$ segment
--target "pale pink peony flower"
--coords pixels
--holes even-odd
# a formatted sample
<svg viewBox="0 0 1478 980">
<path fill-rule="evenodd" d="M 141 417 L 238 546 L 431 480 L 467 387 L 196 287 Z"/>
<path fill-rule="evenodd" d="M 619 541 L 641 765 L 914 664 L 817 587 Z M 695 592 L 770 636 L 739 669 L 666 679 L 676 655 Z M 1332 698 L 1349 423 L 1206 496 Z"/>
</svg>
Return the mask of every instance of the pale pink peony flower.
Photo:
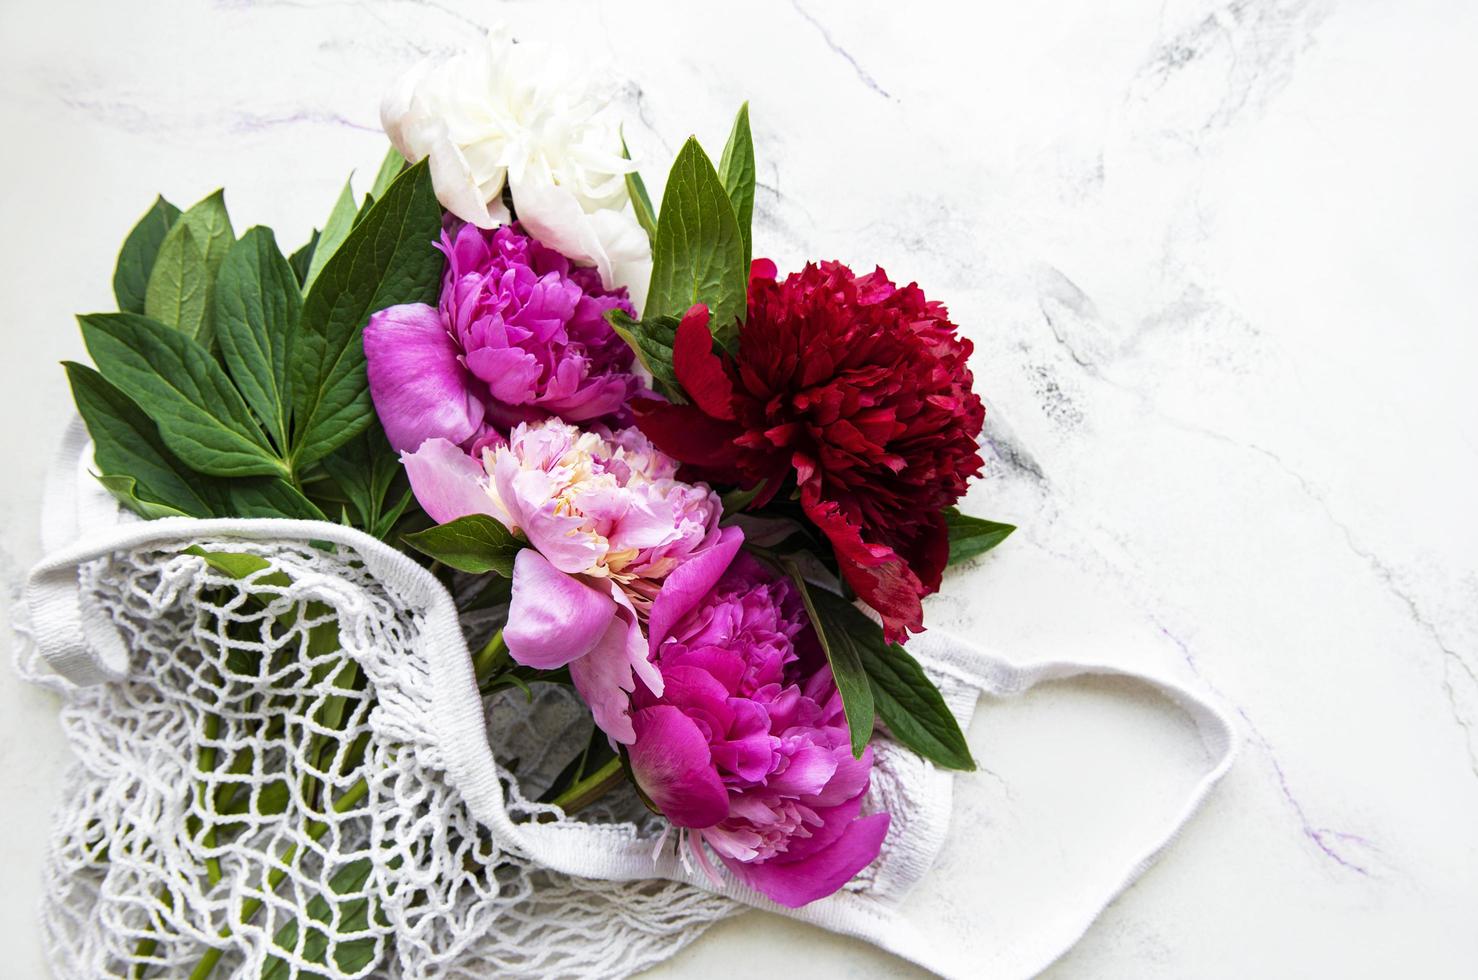
<svg viewBox="0 0 1478 980">
<path fill-rule="evenodd" d="M 738 528 L 720 528 L 721 504 L 709 487 L 676 480 L 676 463 L 658 451 L 636 429 L 583 431 L 558 419 L 515 425 L 505 443 L 485 447 L 479 462 L 445 439 L 432 439 L 402 458 L 419 502 L 432 518 L 442 523 L 473 513 L 489 514 L 530 543 L 516 558 L 509 618 L 503 637 L 516 662 L 544 670 L 568 665 L 574 682 L 602 730 L 624 744 L 635 740 L 628 704 L 638 678 L 654 694 L 662 691 L 662 676 L 650 662 L 641 623 L 648 613 L 661 622 L 669 616 L 663 609 L 705 593 L 725 570 L 743 539 Z"/>
</svg>

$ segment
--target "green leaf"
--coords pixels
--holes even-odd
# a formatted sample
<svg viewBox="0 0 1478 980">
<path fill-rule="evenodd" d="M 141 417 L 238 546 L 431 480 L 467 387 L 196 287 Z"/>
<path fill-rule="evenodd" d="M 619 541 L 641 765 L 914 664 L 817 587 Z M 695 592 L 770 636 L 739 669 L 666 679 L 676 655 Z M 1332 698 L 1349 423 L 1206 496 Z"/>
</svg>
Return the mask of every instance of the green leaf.
<svg viewBox="0 0 1478 980">
<path fill-rule="evenodd" d="M 300 286 L 304 282 L 321 234 L 318 230 L 314 229 L 308 242 L 293 253 L 289 258 L 289 263 Z"/>
<path fill-rule="evenodd" d="M 369 213 L 376 199 L 373 195 L 366 194 L 362 204 L 359 208 L 355 216 L 353 226 L 356 228 Z"/>
<path fill-rule="evenodd" d="M 339 624 L 337 618 L 328 618 L 310 628 L 305 657 L 313 665 L 309 675 L 309 685 L 317 690 L 327 680 L 334 689 L 348 692 L 354 690 L 358 676 L 358 667 L 353 658 L 341 654 L 342 642 Z M 316 767 L 328 772 L 333 766 L 333 760 L 343 741 L 329 732 L 341 732 L 349 700 L 346 694 L 323 694 L 312 715 L 314 722 L 328 731 L 315 731 L 311 737 L 308 757 Z M 329 615 L 333 610 L 318 603 L 309 603 L 306 615 L 315 619 Z"/>
<path fill-rule="evenodd" d="M 388 150 L 378 170 L 368 194 L 375 200 L 381 199 L 393 182 L 405 168 L 407 162 L 397 149 L 392 145 Z"/>
<path fill-rule="evenodd" d="M 742 236 L 744 270 L 748 269 L 752 254 L 752 220 L 756 181 L 756 168 L 749 119 L 749 106 L 745 101 L 738 113 L 722 154 L 718 170 L 729 198 Z"/>
<path fill-rule="evenodd" d="M 212 551 L 196 546 L 191 546 L 184 549 L 184 553 L 202 558 L 211 567 L 235 579 L 244 579 L 270 566 L 271 562 L 259 555 L 245 553 Z"/>
<path fill-rule="evenodd" d="M 374 417 L 365 375 L 362 330 L 371 313 L 398 304 L 436 301 L 443 259 L 434 246 L 441 232 L 441 209 L 436 199 L 425 160 L 398 177 L 327 263 L 308 293 L 290 353 L 289 367 L 294 415 L 294 454 L 300 468 L 322 458 L 365 428 Z"/>
<path fill-rule="evenodd" d="M 478 593 L 461 608 L 464 612 L 494 608 L 508 604 L 511 599 L 511 580 L 496 576 L 488 576 L 484 585 Z"/>
<path fill-rule="evenodd" d="M 975 764 L 964 735 L 939 691 L 915 659 L 897 644 L 883 645 L 880 629 L 858 613 L 876 637 L 858 647 L 870 683 L 878 715 L 896 740 L 929 761 L 947 769 L 974 770 Z"/>
<path fill-rule="evenodd" d="M 949 551 L 948 564 L 953 565 L 985 553 L 1000 544 L 1017 528 L 1013 525 L 989 521 L 964 514 L 955 507 L 949 507 L 944 510 L 949 540 Z"/>
<path fill-rule="evenodd" d="M 100 474 L 95 477 L 118 502 L 143 518 L 150 520 L 178 516 L 193 516 L 170 506 L 151 502 L 140 498 L 137 480 L 132 477 Z"/>
<path fill-rule="evenodd" d="M 222 191 L 218 190 L 183 213 L 168 231 L 161 243 L 147 283 L 143 312 L 151 318 L 176 329 L 209 348 L 213 338 L 213 291 L 216 274 L 234 238 Z"/>
<path fill-rule="evenodd" d="M 256 814 L 263 816 L 279 815 L 286 812 L 288 806 L 291 801 L 291 787 L 287 780 L 279 778 L 269 782 L 258 790 L 256 803 L 253 808 Z"/>
<path fill-rule="evenodd" d="M 275 440 L 280 452 L 286 454 L 288 434 L 287 352 L 303 303 L 295 275 L 277 247 L 271 229 L 254 227 L 232 246 L 220 270 L 216 287 L 216 324 L 221 352 L 237 389 Z"/>
<path fill-rule="evenodd" d="M 314 675 L 331 676 L 332 687 L 348 692 L 355 691 L 358 678 L 358 664 L 351 658 L 347 656 L 337 660 L 329 660 L 315 668 Z M 344 720 L 350 699 L 347 694 L 330 694 L 324 696 L 317 719 L 320 724 L 333 731 L 343 731 Z M 333 629 L 332 644 L 325 653 L 339 649 L 341 642 L 336 621 L 331 623 Z M 320 754 L 332 756 L 332 744 L 326 735 Z M 325 627 L 314 627 L 315 633 Z M 321 678 L 314 676 L 315 683 Z M 310 647 L 314 640 L 310 636 Z"/>
<path fill-rule="evenodd" d="M 848 692 L 835 668 L 839 661 L 854 660 L 869 691 L 868 712 L 874 712 L 888 727 L 895 739 L 921 756 L 947 769 L 975 769 L 966 740 L 941 694 L 916 661 L 900 645 L 886 643 L 881 627 L 848 601 L 828 591 L 816 589 L 809 592 L 808 605 L 836 675 L 845 710 L 848 706 Z M 858 750 L 857 728 L 852 728 L 854 753 Z M 783 560 L 795 578 L 794 564 L 787 559 Z M 853 716 L 847 709 L 849 726 Z"/>
<path fill-rule="evenodd" d="M 86 315 L 79 318 L 86 346 L 103 376 L 137 404 L 157 425 L 165 444 L 187 465 L 198 472 L 222 476 L 244 476 L 287 473 L 283 462 L 276 458 L 242 398 L 209 352 L 187 336 L 150 319 L 132 313 Z"/>
<path fill-rule="evenodd" d="M 842 700 L 851 738 L 853 756 L 861 757 L 872 734 L 876 716 L 872 688 L 862 662 L 862 648 L 868 633 L 858 627 L 853 617 L 876 629 L 880 640 L 882 631 L 841 597 L 822 589 L 810 589 L 793 560 L 781 559 L 782 563 L 796 584 L 825 653 Z"/>
<path fill-rule="evenodd" d="M 751 504 L 765 489 L 768 482 L 768 478 L 759 480 L 754 486 L 747 489 L 735 488 L 721 494 L 722 509 L 724 514 L 730 516 L 737 515 Z"/>
<path fill-rule="evenodd" d="M 356 526 L 372 533 L 382 519 L 386 498 L 393 483 L 403 471 L 396 454 L 389 444 L 380 425 L 373 421 L 370 426 L 322 461 L 323 467 L 354 508 L 357 516 Z"/>
<path fill-rule="evenodd" d="M 121 249 L 115 269 L 113 287 L 120 311 L 143 313 L 148 282 L 161 244 L 170 228 L 180 216 L 179 209 L 161 197 L 157 197 L 149 209 L 131 230 Z"/>
<path fill-rule="evenodd" d="M 101 473 L 98 480 L 126 506 L 148 519 L 179 515 L 203 518 L 216 516 L 275 517 L 324 520 L 323 514 L 290 484 L 277 477 L 218 479 L 195 472 L 166 446 L 155 423 L 131 399 L 94 370 L 68 361 L 65 366 L 76 403 L 94 441 L 94 459 Z"/>
<path fill-rule="evenodd" d="M 230 516 L 246 518 L 280 518 L 327 521 L 325 514 L 290 483 L 280 477 L 264 477 L 226 481 L 226 492 L 229 499 Z"/>
<path fill-rule="evenodd" d="M 152 509 L 157 507 L 203 519 L 219 513 L 219 501 L 211 486 L 203 482 L 166 447 L 154 422 L 127 396 L 90 367 L 71 362 L 63 362 L 75 402 L 94 442 L 94 458 L 105 486 L 126 505 L 148 519 L 160 515 Z"/>
<path fill-rule="evenodd" d="M 612 741 L 598 726 L 593 726 L 586 746 L 580 754 L 575 755 L 539 798 L 540 803 L 552 803 L 582 779 L 598 771 L 616 756 Z"/>
<path fill-rule="evenodd" d="M 264 608 L 271 600 L 274 594 L 265 589 L 284 589 L 292 583 L 290 579 L 282 570 L 263 575 L 257 574 L 270 567 L 270 562 L 259 555 L 240 552 L 211 551 L 199 546 L 189 546 L 182 553 L 200 557 L 213 569 L 234 579 L 241 580 L 252 578 L 251 585 L 260 587 L 265 591 L 257 592 L 244 589 L 240 592 L 251 605 Z M 234 657 L 228 657 L 228 666 L 237 673 L 250 674 L 256 673 L 260 664 L 261 650 L 250 651 L 237 647 L 232 650 Z M 298 616 L 295 609 L 279 615 L 277 623 L 284 629 L 289 628 Z"/>
<path fill-rule="evenodd" d="M 303 291 L 309 290 L 335 252 L 340 248 L 352 229 L 359 210 L 349 180 L 345 184 L 317 240 L 303 283 Z"/>
<path fill-rule="evenodd" d="M 307 963 L 322 965 L 335 976 L 357 974 L 372 964 L 382 953 L 382 940 L 374 934 L 345 940 L 338 937 L 368 932 L 372 923 L 383 926 L 384 918 L 374 906 L 371 888 L 367 887 L 373 870 L 372 861 L 366 856 L 337 869 L 329 880 L 329 892 L 314 895 L 298 918 L 289 919 L 273 937 L 274 948 L 293 952 Z M 260 980 L 316 979 L 325 975 L 293 969 L 288 960 L 273 955 L 263 964 Z M 332 950 L 333 969 L 329 969 L 330 946 Z"/>
<path fill-rule="evenodd" d="M 636 218 L 650 240 L 655 239 L 657 226 L 656 213 L 644 182 L 639 172 L 634 170 L 625 175 L 625 182 Z M 631 157 L 623 134 L 621 138 L 623 158 L 630 161 Z"/>
<path fill-rule="evenodd" d="M 405 535 L 403 540 L 412 547 L 452 568 L 474 574 L 493 572 L 504 577 L 512 577 L 514 558 L 523 546 L 497 519 L 481 514 L 473 514 L 415 533 Z"/>
<path fill-rule="evenodd" d="M 379 539 L 388 541 L 398 523 L 415 500 L 413 490 L 406 481 L 405 487 L 397 502 L 382 512 L 380 519 L 373 527 L 368 530 L 371 535 Z"/>
<path fill-rule="evenodd" d="M 677 156 L 666 185 L 653 242 L 653 267 L 646 307 L 647 315 L 681 317 L 693 304 L 705 303 L 711 314 L 710 328 L 721 346 L 732 350 L 746 310 L 747 271 L 745 267 L 743 237 L 723 183 L 696 139 L 690 138 Z"/>
<path fill-rule="evenodd" d="M 670 400 L 677 403 L 687 402 L 676 376 L 673 365 L 673 347 L 679 319 L 669 316 L 656 316 L 637 321 L 618 308 L 606 312 L 606 320 L 616 334 L 632 348 L 640 362 L 653 377 L 662 393 Z"/>
</svg>

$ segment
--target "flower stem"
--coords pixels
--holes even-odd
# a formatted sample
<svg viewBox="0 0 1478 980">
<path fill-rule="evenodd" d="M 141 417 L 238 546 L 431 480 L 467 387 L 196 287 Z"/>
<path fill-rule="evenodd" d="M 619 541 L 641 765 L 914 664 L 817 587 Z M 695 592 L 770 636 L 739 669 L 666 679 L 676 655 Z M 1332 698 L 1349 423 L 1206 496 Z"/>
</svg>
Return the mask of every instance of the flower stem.
<svg viewBox="0 0 1478 980">
<path fill-rule="evenodd" d="M 285 849 L 279 856 L 276 866 L 268 873 L 265 890 L 269 893 L 274 892 L 288 872 L 288 868 L 295 858 L 299 846 L 295 844 Z M 189 976 L 189 980 L 204 980 L 210 976 L 226 951 L 226 947 L 211 947 L 201 958 Z M 340 814 L 351 808 L 365 796 L 368 790 L 368 782 L 362 777 L 349 787 L 344 794 L 333 802 L 333 811 Z M 252 919 L 263 903 L 261 899 L 253 898 L 242 902 L 240 921 L 244 924 Z M 327 831 L 330 825 L 323 821 L 310 821 L 303 827 L 307 838 L 315 841 Z M 221 938 L 229 938 L 233 933 L 228 925 L 220 931 Z"/>
<path fill-rule="evenodd" d="M 503 637 L 503 630 L 499 629 L 473 658 L 472 662 L 476 680 L 480 687 L 494 672 L 512 661 Z"/>
<path fill-rule="evenodd" d="M 572 813 L 594 801 L 619 782 L 622 775 L 618 757 L 596 772 L 573 785 L 553 802 L 567 813 Z M 500 628 L 473 658 L 473 669 L 479 685 L 512 661 Z M 295 858 L 299 846 L 292 845 L 280 853 L 277 864 L 267 875 L 266 892 L 274 892 L 287 874 L 287 868 Z M 225 952 L 225 947 L 212 947 L 201 957 L 188 980 L 205 980 L 210 977 Z M 367 793 L 367 783 L 362 777 L 334 802 L 333 811 L 340 814 L 354 805 Z M 240 921 L 244 924 L 253 918 L 263 903 L 261 899 L 248 899 L 241 904 Z M 329 825 L 321 821 L 311 821 L 303 829 L 309 839 L 316 840 L 326 832 Z M 232 933 L 229 925 L 220 932 L 221 938 L 229 938 Z"/>
<path fill-rule="evenodd" d="M 157 936 L 151 934 L 140 940 L 136 946 L 133 956 L 133 960 L 142 960 L 153 955 L 157 948 L 158 942 Z M 172 910 L 173 903 L 171 894 L 167 888 L 161 888 L 159 895 L 159 902 L 168 910 Z M 133 972 L 135 980 L 143 978 L 149 967 L 147 963 L 137 962 Z"/>
<path fill-rule="evenodd" d="M 214 848 L 216 841 L 216 826 L 210 815 L 213 811 L 213 795 L 209 790 L 206 778 L 203 774 L 196 787 L 197 803 L 207 815 L 201 818 L 204 826 L 201 838 L 202 845 L 208 849 Z M 200 750 L 197 768 L 202 774 L 212 772 L 216 766 L 216 747 L 207 743 Z M 219 736 L 220 717 L 213 713 L 207 713 L 202 721 L 205 740 L 214 740 Z M 205 862 L 209 883 L 213 886 L 221 880 L 222 874 L 219 858 L 207 855 Z"/>
<path fill-rule="evenodd" d="M 621 759 L 618 755 L 593 773 L 577 781 L 552 801 L 552 805 L 560 807 L 567 815 L 572 814 L 594 802 L 621 782 L 623 775 Z"/>
<path fill-rule="evenodd" d="M 551 802 L 567 814 L 572 814 L 596 801 L 621 782 L 624 776 L 619 754 L 593 773 L 577 781 Z M 480 680 L 509 658 L 500 630 L 474 658 L 474 668 Z M 281 852 L 274 867 L 267 875 L 266 892 L 274 892 L 286 876 L 288 868 L 295 859 L 299 846 L 295 844 Z M 210 977 L 226 951 L 226 947 L 212 947 L 203 954 L 188 980 L 205 980 Z M 359 802 L 368 792 L 368 782 L 362 777 L 332 804 L 334 813 L 343 813 Z M 243 924 L 249 922 L 259 910 L 264 901 L 255 898 L 243 901 L 239 918 Z M 303 828 L 307 837 L 315 841 L 327 831 L 329 824 L 323 821 L 311 821 Z M 221 938 L 229 938 L 233 932 L 229 926 L 220 931 Z"/>
</svg>

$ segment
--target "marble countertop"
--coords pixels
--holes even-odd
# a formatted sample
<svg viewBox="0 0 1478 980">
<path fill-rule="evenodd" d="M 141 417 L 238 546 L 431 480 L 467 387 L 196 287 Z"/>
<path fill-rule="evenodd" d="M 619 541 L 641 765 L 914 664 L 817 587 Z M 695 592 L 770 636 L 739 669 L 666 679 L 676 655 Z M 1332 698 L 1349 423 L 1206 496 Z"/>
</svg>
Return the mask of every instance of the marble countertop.
<svg viewBox="0 0 1478 980">
<path fill-rule="evenodd" d="M 717 148 L 738 103 L 750 99 L 759 161 L 755 248 L 790 269 L 809 257 L 878 265 L 945 302 L 976 347 L 972 368 L 988 403 L 989 469 L 964 506 L 1022 528 L 997 554 L 953 577 L 927 614 L 1025 662 L 1062 651 L 1123 657 L 1215 692 L 1242 721 L 1247 751 L 1184 836 L 1047 974 L 1054 977 L 1470 976 L 1478 960 L 1478 507 L 1478 418 L 1471 381 L 1478 362 L 1478 138 L 1469 122 L 1478 81 L 1478 6 L 1454 0 L 1386 4 L 1308 0 L 1149 0 L 909 5 L 812 0 L 737 5 L 635 4 L 246 0 L 137 5 L 61 1 L 0 5 L 4 325 L 0 572 L 12 579 L 38 558 L 39 481 L 70 410 L 59 360 L 84 356 L 72 313 L 111 307 L 111 263 L 125 231 L 159 191 L 182 205 L 223 184 L 238 229 L 268 223 L 293 243 L 324 217 L 351 166 L 370 173 L 383 151 L 376 110 L 383 84 L 421 53 L 461 44 L 477 25 L 501 17 L 518 33 L 568 39 L 607 60 L 623 84 L 631 140 L 654 184 L 689 131 Z M 1085 839 L 1061 813 L 1087 813 L 1091 798 L 1048 808 L 1074 751 L 1116 733 L 1126 751 L 1163 718 L 1109 689 L 1061 684 L 1013 702 L 983 702 L 970 735 L 985 770 L 962 780 L 953 849 L 986 832 L 1037 850 L 1067 880 Z M 48 821 L 68 758 L 50 697 L 0 670 L 0 782 L 4 787 L 0 921 L 10 977 L 44 975 L 33 915 Z M 813 976 L 896 977 L 905 965 L 869 947 L 758 913 L 723 923 L 656 972 L 671 977 L 806 968 Z M 1149 755 L 1123 768 L 1125 792 L 1164 761 Z M 959 882 L 958 903 L 993 884 Z"/>
</svg>

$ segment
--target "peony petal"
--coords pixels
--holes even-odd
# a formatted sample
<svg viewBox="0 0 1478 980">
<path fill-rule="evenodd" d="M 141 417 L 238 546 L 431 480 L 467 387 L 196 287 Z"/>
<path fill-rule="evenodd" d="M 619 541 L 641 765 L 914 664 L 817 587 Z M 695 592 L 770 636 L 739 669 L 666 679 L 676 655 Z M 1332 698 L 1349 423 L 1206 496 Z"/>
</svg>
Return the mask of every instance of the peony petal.
<svg viewBox="0 0 1478 980">
<path fill-rule="evenodd" d="M 535 550 L 526 547 L 516 555 L 508 620 L 502 635 L 515 662 L 539 669 L 553 669 L 585 656 L 595 647 L 616 620 L 616 604 L 610 596 L 557 569 Z"/>
<path fill-rule="evenodd" d="M 428 515 L 440 524 L 471 514 L 480 513 L 503 519 L 495 502 L 486 490 L 486 476 L 483 467 L 452 443 L 441 437 L 426 440 L 415 452 L 402 453 L 401 459 L 416 498 Z"/>
<path fill-rule="evenodd" d="M 603 377 L 588 377 L 583 379 L 579 388 L 568 397 L 549 397 L 547 392 L 537 401 L 540 408 L 570 422 L 582 422 L 611 415 L 625 417 L 629 414 L 626 404 L 634 391 L 639 390 L 633 376 L 616 374 Z"/>
<path fill-rule="evenodd" d="M 636 738 L 629 713 L 631 692 L 635 689 L 634 670 L 641 674 L 643 681 L 659 695 L 662 691 L 662 677 L 646 659 L 646 644 L 634 613 L 621 591 L 613 586 L 611 594 L 619 607 L 610 625 L 589 653 L 569 665 L 572 680 L 577 690 L 590 708 L 596 725 L 610 737 L 623 744 L 631 744 Z"/>
<path fill-rule="evenodd" d="M 743 542 L 743 532 L 737 527 L 721 528 L 715 543 L 700 551 L 696 552 L 668 575 L 654 601 L 649 615 L 648 630 L 650 651 L 655 655 L 662 641 L 666 639 L 671 628 L 706 595 L 727 569 Z"/>
<path fill-rule="evenodd" d="M 873 759 L 871 746 L 867 747 L 860 758 L 854 757 L 846 743 L 833 750 L 835 765 L 834 771 L 823 788 L 803 800 L 808 805 L 819 808 L 839 805 L 862 794 L 869 785 Z"/>
<path fill-rule="evenodd" d="M 558 501 L 554 497 L 556 487 L 549 475 L 535 460 L 529 460 L 530 468 L 526 468 L 516 452 L 511 447 L 495 450 L 492 466 L 493 487 L 500 502 L 508 509 L 510 525 L 521 531 L 535 548 L 559 570 L 570 573 L 583 573 L 592 568 L 604 554 L 604 544 L 593 535 L 583 532 L 584 518 L 578 515 L 561 512 Z M 555 456 L 564 450 L 550 449 Z"/>
<path fill-rule="evenodd" d="M 802 483 L 801 500 L 804 512 L 832 543 L 842 576 L 861 600 L 877 612 L 882 617 L 885 639 L 889 642 L 905 642 L 909 632 L 923 632 L 921 596 L 925 593 L 924 585 L 899 555 L 886 546 L 869 544 L 862 539 L 860 527 L 849 520 L 834 501 L 822 499 L 819 478 Z"/>
<path fill-rule="evenodd" d="M 417 88 L 431 71 L 436 62 L 428 55 L 397 79 L 382 100 L 380 111 L 382 126 L 390 140 L 403 157 L 412 162 L 418 162 L 424 155 L 425 151 L 418 131 L 424 127 L 424 120 L 414 113 Z"/>
<path fill-rule="evenodd" d="M 760 783 L 775 766 L 777 758 L 776 748 L 781 741 L 770 734 L 767 715 L 764 707 L 755 701 L 743 698 L 731 698 L 726 707 L 732 719 L 724 731 L 715 731 L 712 747 L 714 758 L 726 775 L 732 775 L 747 784 Z"/>
<path fill-rule="evenodd" d="M 543 369 L 534 356 L 516 347 L 482 347 L 467 354 L 467 367 L 475 375 L 486 383 L 493 398 L 512 405 L 531 403 L 537 395 L 536 386 Z"/>
<path fill-rule="evenodd" d="M 739 483 L 745 478 L 735 464 L 737 452 L 734 441 L 744 430 L 736 424 L 714 419 L 693 405 L 676 405 L 650 398 L 638 398 L 633 401 L 638 427 L 661 451 L 679 461 L 699 468 L 705 476 L 724 483 Z"/>
<path fill-rule="evenodd" d="M 809 826 L 810 836 L 794 835 L 788 839 L 784 852 L 770 859 L 781 863 L 792 863 L 804 860 L 828 847 L 842 836 L 857 818 L 863 801 L 861 794 L 834 807 L 812 808 L 812 814 L 821 824 Z"/>
<path fill-rule="evenodd" d="M 662 694 L 663 702 L 682 709 L 691 716 L 701 717 L 718 731 L 726 730 L 732 722 L 733 714 L 729 707 L 729 693 L 717 679 L 702 669 L 689 666 L 664 664 L 662 675 L 664 689 Z"/>
<path fill-rule="evenodd" d="M 596 726 L 614 741 L 629 745 L 636 739 L 629 716 L 631 679 L 629 668 L 619 655 L 625 630 L 624 625 L 613 619 L 591 653 L 571 663 L 569 669 L 574 686 L 591 711 Z"/>
<path fill-rule="evenodd" d="M 902 555 L 909 566 L 920 579 L 926 594 L 937 592 L 941 585 L 943 573 L 948 563 L 949 549 L 948 530 L 943 510 L 924 520 L 917 535 Z"/>
<path fill-rule="evenodd" d="M 552 500 L 534 509 L 525 509 L 521 526 L 529 540 L 557 567 L 566 572 L 581 573 L 593 570 L 607 550 L 604 544 L 597 536 L 582 530 L 584 518 L 560 512 L 559 500 Z"/>
<path fill-rule="evenodd" d="M 788 765 L 784 771 L 770 776 L 766 782 L 766 787 L 775 792 L 794 797 L 809 796 L 820 792 L 837 771 L 838 763 L 835 750 L 817 745 L 805 745 L 788 755 Z"/>
<path fill-rule="evenodd" d="M 619 613 L 628 623 L 624 653 L 635 674 L 652 694 L 659 696 L 663 695 L 665 686 L 664 678 L 656 663 L 649 657 L 649 648 L 636 610 L 625 592 L 612 582 L 611 594 L 621 608 Z"/>
<path fill-rule="evenodd" d="M 736 651 L 719 647 L 703 647 L 695 650 L 690 648 L 679 653 L 668 650 L 663 655 L 663 666 L 673 668 L 693 668 L 703 672 L 724 688 L 726 694 L 736 691 L 746 671 L 746 662 Z"/>
<path fill-rule="evenodd" d="M 616 287 L 612 263 L 595 225 L 571 191 L 555 183 L 546 166 L 532 165 L 511 174 L 509 181 L 515 208 L 522 226 L 543 244 L 578 262 L 594 265 L 600 274 L 603 285 L 608 289 Z"/>
<path fill-rule="evenodd" d="M 631 769 L 637 783 L 656 806 L 675 826 L 693 828 L 709 827 L 725 819 L 729 812 L 728 793 L 713 766 L 707 741 L 701 729 L 679 709 L 665 704 L 637 711 L 632 718 L 636 736 L 629 753 Z"/>
<path fill-rule="evenodd" d="M 672 498 L 665 495 L 659 487 L 649 486 L 645 494 L 629 492 L 618 494 L 582 493 L 576 498 L 585 515 L 613 523 L 605 535 L 611 552 L 660 548 L 678 540 L 681 515 L 677 512 Z M 701 528 L 692 545 L 697 546 L 704 537 Z"/>
<path fill-rule="evenodd" d="M 733 386 L 722 361 L 712 350 L 713 341 L 709 326 L 709 310 L 704 304 L 697 304 L 690 308 L 683 317 L 676 332 L 673 351 L 673 366 L 678 379 L 695 404 L 706 414 L 720 420 L 733 421 L 735 417 L 733 406 Z"/>
<path fill-rule="evenodd" d="M 442 131 L 431 144 L 429 154 L 429 167 L 434 189 L 439 202 L 450 212 L 463 220 L 485 229 L 491 229 L 510 220 L 499 195 L 491 199 L 484 195 L 478 179 L 462 150 L 446 133 Z"/>
<path fill-rule="evenodd" d="M 638 319 L 644 306 L 652 268 L 652 252 L 650 240 L 629 206 L 621 210 L 601 209 L 589 215 L 591 223 L 609 258 L 612 272 L 609 289 L 625 288 Z"/>
<path fill-rule="evenodd" d="M 488 235 L 474 225 L 467 223 L 459 226 L 448 244 L 446 234 L 438 247 L 447 257 L 448 267 L 443 282 L 456 283 L 460 288 L 466 276 L 475 276 L 492 260 L 493 252 Z"/>
<path fill-rule="evenodd" d="M 471 378 L 459 360 L 460 351 L 448 332 L 439 310 L 424 304 L 403 304 L 372 313 L 363 335 L 369 387 L 373 403 L 392 447 L 402 452 L 414 450 L 428 439 L 441 438 L 460 445 L 477 432 L 483 418 L 483 405 L 471 390 Z"/>
<path fill-rule="evenodd" d="M 801 860 L 783 863 L 772 860 L 760 863 L 746 864 L 720 854 L 720 858 L 738 878 L 784 907 L 798 908 L 834 893 L 877 857 L 889 826 L 890 815 L 881 813 L 854 821 L 839 838 L 827 847 Z"/>
</svg>

